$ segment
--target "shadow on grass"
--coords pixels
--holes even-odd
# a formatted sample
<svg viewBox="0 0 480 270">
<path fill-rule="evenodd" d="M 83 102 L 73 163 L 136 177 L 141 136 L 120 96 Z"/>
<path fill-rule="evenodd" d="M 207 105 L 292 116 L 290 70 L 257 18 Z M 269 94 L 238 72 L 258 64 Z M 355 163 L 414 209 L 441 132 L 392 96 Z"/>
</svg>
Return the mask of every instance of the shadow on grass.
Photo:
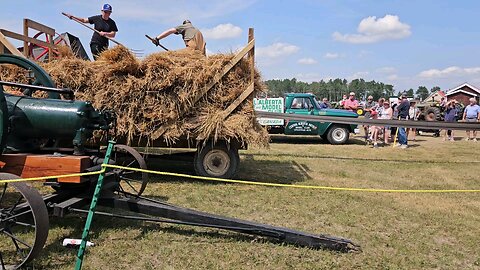
<svg viewBox="0 0 480 270">
<path fill-rule="evenodd" d="M 141 240 L 145 237 L 150 237 L 151 233 L 160 232 L 181 235 L 189 238 L 177 240 L 182 242 L 203 243 L 222 243 L 229 242 L 248 243 L 271 243 L 285 245 L 280 241 L 273 238 L 264 237 L 234 232 L 229 230 L 182 225 L 168 224 L 162 224 L 154 222 L 149 222 L 126 220 L 119 218 L 113 218 L 102 216 L 96 216 L 89 234 L 89 239 L 97 239 L 108 234 L 110 230 L 130 231 L 135 230 L 140 231 L 131 240 L 136 241 Z M 71 266 L 75 263 L 78 246 L 71 248 L 62 246 L 62 242 L 64 238 L 75 238 L 80 239 L 83 231 L 83 227 L 85 223 L 85 217 L 82 215 L 73 214 L 63 218 L 50 218 L 50 230 L 59 230 L 72 229 L 65 233 L 57 234 L 53 240 L 50 234 L 49 244 L 45 246 L 39 258 L 44 264 L 36 266 L 42 268 L 66 268 Z M 117 241 L 128 241 L 128 239 L 118 238 Z M 101 248 L 101 243 L 91 240 Z M 85 252 L 88 257 L 89 248 Z M 108 241 L 116 241 L 115 238 Z M 89 252 L 95 252 L 94 250 Z"/>
<path fill-rule="evenodd" d="M 299 182 L 313 179 L 310 175 L 311 169 L 307 166 L 296 161 L 264 160 L 256 160 L 254 155 L 247 155 L 241 160 L 237 175 L 233 178 L 249 181 L 288 184 Z M 180 156 L 174 155 L 161 158 L 159 157 L 149 159 L 147 165 L 149 169 L 159 171 L 185 174 L 192 175 L 196 175 L 194 170 L 193 155 L 189 156 L 185 155 Z M 221 182 L 209 181 L 192 179 L 188 179 L 183 177 L 151 175 L 150 182 L 176 181 L 181 182 L 189 182 L 193 181 L 202 182 L 207 182 L 211 184 L 221 184 Z"/>
</svg>

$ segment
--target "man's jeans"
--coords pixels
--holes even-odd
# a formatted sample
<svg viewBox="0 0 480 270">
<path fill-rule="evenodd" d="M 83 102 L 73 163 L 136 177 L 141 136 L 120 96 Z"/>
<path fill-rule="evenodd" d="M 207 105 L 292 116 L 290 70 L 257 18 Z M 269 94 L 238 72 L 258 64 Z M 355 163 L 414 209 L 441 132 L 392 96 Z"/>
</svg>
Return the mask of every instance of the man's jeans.
<svg viewBox="0 0 480 270">
<path fill-rule="evenodd" d="M 407 136 L 406 131 L 404 127 L 399 127 L 398 134 L 398 138 L 399 144 L 403 145 L 407 145 L 408 139 L 407 141 Z"/>
</svg>

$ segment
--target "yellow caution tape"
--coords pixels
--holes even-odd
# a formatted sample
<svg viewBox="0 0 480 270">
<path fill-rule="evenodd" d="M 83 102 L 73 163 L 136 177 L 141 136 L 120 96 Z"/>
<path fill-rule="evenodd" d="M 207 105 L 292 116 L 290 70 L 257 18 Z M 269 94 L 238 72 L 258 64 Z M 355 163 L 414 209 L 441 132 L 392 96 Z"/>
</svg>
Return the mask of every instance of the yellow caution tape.
<svg viewBox="0 0 480 270">
<path fill-rule="evenodd" d="M 288 184 L 270 183 L 228 179 L 189 175 L 185 174 L 149 170 L 137 168 L 124 167 L 122 166 L 107 164 L 102 164 L 102 169 L 94 172 L 78 173 L 62 175 L 37 177 L 16 179 L 4 180 L 0 180 L 0 183 L 9 183 L 31 181 L 37 181 L 60 178 L 96 175 L 106 172 L 106 168 L 113 168 L 125 170 L 135 171 L 152 174 L 187 178 L 201 180 L 231 183 L 251 185 L 274 187 L 296 188 L 307 189 L 315 189 L 335 191 L 349 191 L 366 192 L 389 193 L 479 193 L 480 189 L 456 189 L 436 190 L 418 189 L 420 190 L 402 189 L 385 189 L 363 188 L 340 187 L 322 186 L 300 185 Z"/>
<path fill-rule="evenodd" d="M 61 178 L 85 176 L 93 175 L 97 175 L 102 173 L 106 171 L 106 170 L 103 166 L 102 169 L 98 171 L 83 173 L 78 173 L 62 175 L 50 176 L 35 177 L 29 178 L 12 179 L 6 180 L 0 180 L 0 184 L 5 183 L 23 182 L 28 181 L 38 181 L 50 179 L 54 179 Z"/>
<path fill-rule="evenodd" d="M 277 187 L 299 188 L 306 189 L 316 189 L 336 191 L 351 191 L 366 192 L 389 193 L 476 193 L 480 192 L 480 190 L 420 190 L 411 190 L 405 189 L 401 190 L 391 189 L 357 188 L 340 187 L 318 186 L 300 185 L 286 184 L 270 183 L 227 179 L 208 177 L 199 176 L 195 176 L 184 174 L 165 172 L 155 171 L 136 168 L 123 167 L 117 165 L 105 164 L 101 166 L 104 168 L 112 168 L 135 171 L 146 173 L 169 176 L 180 177 L 202 180 L 231 183 L 262 186 Z"/>
</svg>

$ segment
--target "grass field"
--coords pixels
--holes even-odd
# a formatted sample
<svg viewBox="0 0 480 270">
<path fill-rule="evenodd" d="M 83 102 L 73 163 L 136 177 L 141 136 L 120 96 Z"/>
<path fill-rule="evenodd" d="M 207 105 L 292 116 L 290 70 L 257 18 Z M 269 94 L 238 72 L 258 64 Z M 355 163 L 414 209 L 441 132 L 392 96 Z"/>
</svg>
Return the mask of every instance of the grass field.
<svg viewBox="0 0 480 270">
<path fill-rule="evenodd" d="M 147 186 L 146 195 L 163 198 L 171 203 L 228 216 L 288 227 L 314 233 L 338 236 L 350 239 L 362 246 L 362 253 L 341 253 L 282 245 L 230 232 L 182 226 L 152 224 L 99 217 L 94 220 L 91 237 L 96 246 L 87 250 L 84 269 L 434 269 L 480 269 L 480 193 L 426 194 L 371 193 L 264 187 L 232 184 L 216 184 L 176 179 L 156 178 Z M 480 142 L 444 142 L 437 138 L 419 136 L 409 149 L 396 149 L 389 147 L 375 149 L 365 146 L 360 139 L 352 139 L 348 145 L 334 146 L 326 144 L 320 139 L 309 137 L 296 138 L 279 136 L 274 138 L 270 150 L 241 150 L 241 166 L 237 178 L 255 181 L 309 185 L 393 189 L 480 189 L 480 177 L 478 173 Z M 49 239 L 43 253 L 34 263 L 35 268 L 48 269 L 73 269 L 76 250 L 61 247 L 62 238 L 79 238 L 85 221 L 73 215 L 63 219 L 52 218 Z M 175 165 L 176 172 L 192 173 L 191 164 L 184 162 Z M 173 167 L 171 161 L 164 164 L 169 171 Z"/>
</svg>

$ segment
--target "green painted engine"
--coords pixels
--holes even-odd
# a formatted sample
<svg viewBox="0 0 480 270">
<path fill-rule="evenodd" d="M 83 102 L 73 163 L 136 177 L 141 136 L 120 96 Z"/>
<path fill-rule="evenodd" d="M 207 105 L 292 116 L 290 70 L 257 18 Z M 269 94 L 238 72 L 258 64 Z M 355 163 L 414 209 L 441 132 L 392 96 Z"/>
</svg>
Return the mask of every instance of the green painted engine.
<svg viewBox="0 0 480 270">
<path fill-rule="evenodd" d="M 0 65 L 11 64 L 18 66 L 32 73 L 32 83 L 26 86 L 7 82 L 0 82 L 0 103 L 1 115 L 0 120 L 1 144 L 8 152 L 34 152 L 47 145 L 56 148 L 64 148 L 73 147 L 75 156 L 84 154 L 85 141 L 92 137 L 94 130 L 108 130 L 114 121 L 111 113 L 96 110 L 90 102 L 67 100 L 60 99 L 60 93 L 67 90 L 58 90 L 50 77 L 44 70 L 34 63 L 26 59 L 10 55 L 0 55 Z M 21 96 L 4 93 L 3 85 L 13 86 L 24 90 L 27 95 Z M 49 98 L 36 98 L 27 96 L 38 89 L 49 92 Z"/>
</svg>

